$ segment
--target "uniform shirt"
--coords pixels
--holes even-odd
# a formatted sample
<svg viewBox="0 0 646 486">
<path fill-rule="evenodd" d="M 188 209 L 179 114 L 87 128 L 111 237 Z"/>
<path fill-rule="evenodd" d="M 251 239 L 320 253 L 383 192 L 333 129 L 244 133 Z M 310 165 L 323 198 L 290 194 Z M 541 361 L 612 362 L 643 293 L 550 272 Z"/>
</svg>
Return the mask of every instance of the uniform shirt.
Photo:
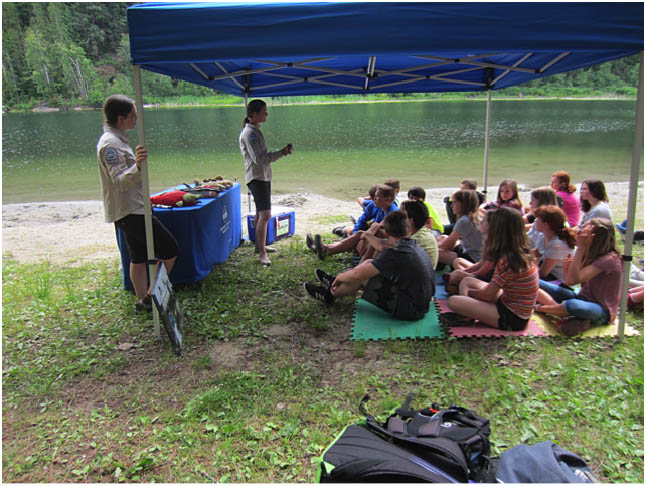
<svg viewBox="0 0 646 486">
<path fill-rule="evenodd" d="M 281 158 L 284 155 L 279 151 L 269 152 L 263 135 L 255 125 L 247 123 L 241 132 L 239 138 L 240 151 L 244 159 L 245 167 L 245 183 L 247 184 L 253 180 L 268 181 L 272 181 L 272 174 L 271 163 Z"/>
<path fill-rule="evenodd" d="M 393 315 L 401 319 L 418 319 L 429 311 L 429 303 L 435 292 L 435 273 L 429 257 L 423 249 L 412 240 L 408 238 L 401 238 L 395 247 L 386 249 L 371 262 L 379 271 L 381 276 L 393 283 L 394 302 Z"/>
<path fill-rule="evenodd" d="M 562 198 L 563 204 L 563 210 L 567 217 L 567 220 L 570 227 L 574 227 L 579 224 L 580 216 L 580 200 L 572 193 L 565 191 L 557 191 L 556 194 Z"/>
<path fill-rule="evenodd" d="M 97 156 L 100 179 L 102 190 L 105 221 L 109 223 L 116 221 L 130 214 L 144 214 L 144 196 L 142 186 L 141 174 L 136 164 L 135 154 L 129 144 L 129 137 L 125 132 L 105 124 L 104 132 L 97 145 Z"/>
<path fill-rule="evenodd" d="M 622 261 L 620 257 L 615 252 L 611 252 L 598 258 L 590 264 L 601 270 L 601 272 L 593 278 L 581 284 L 581 296 L 589 300 L 597 303 L 601 305 L 609 312 L 611 321 L 616 317 L 620 299 L 621 289 Z"/>
<path fill-rule="evenodd" d="M 352 232 L 355 233 L 360 230 L 364 230 L 368 229 L 368 222 L 372 221 L 377 223 L 383 221 L 386 215 L 392 211 L 397 210 L 397 206 L 393 203 L 386 211 L 376 206 L 374 201 L 369 201 L 365 208 L 363 213 L 357 221 Z"/>
<path fill-rule="evenodd" d="M 416 242 L 427 254 L 428 254 L 434 269 L 438 262 L 438 257 L 439 251 L 437 241 L 431 229 L 425 226 L 424 226 L 411 236 Z"/>
<path fill-rule="evenodd" d="M 536 265 L 532 263 L 530 267 L 518 273 L 514 273 L 509 267 L 506 258 L 502 258 L 495 266 L 492 282 L 502 289 L 501 301 L 509 310 L 522 319 L 528 319 L 532 314 L 538 293 L 539 285 L 539 279 Z"/>
</svg>

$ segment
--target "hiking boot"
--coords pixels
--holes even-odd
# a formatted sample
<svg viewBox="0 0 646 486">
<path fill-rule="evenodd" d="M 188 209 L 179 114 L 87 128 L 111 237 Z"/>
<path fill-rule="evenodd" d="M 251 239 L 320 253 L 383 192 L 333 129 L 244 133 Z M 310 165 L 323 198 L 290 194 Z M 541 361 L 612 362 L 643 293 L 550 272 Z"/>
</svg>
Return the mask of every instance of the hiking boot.
<svg viewBox="0 0 646 486">
<path fill-rule="evenodd" d="M 304 283 L 304 287 L 307 293 L 315 299 L 320 301 L 326 304 L 332 304 L 334 301 L 334 297 L 331 293 L 329 289 L 325 287 L 319 286 L 309 283 Z"/>
<path fill-rule="evenodd" d="M 306 238 L 306 245 L 311 251 L 316 253 L 316 250 L 315 243 L 314 239 L 310 233 L 307 233 Z"/>
<path fill-rule="evenodd" d="M 330 288 L 332 284 L 336 277 L 328 274 L 323 271 L 324 270 L 316 269 L 315 272 L 317 279 L 322 283 L 328 288 Z"/>
<path fill-rule="evenodd" d="M 137 313 L 146 312 L 152 312 L 152 299 L 150 295 L 146 295 L 143 299 L 139 300 L 135 303 L 135 310 Z"/>
<path fill-rule="evenodd" d="M 324 260 L 326 255 L 326 253 L 323 243 L 322 245 L 321 236 L 317 233 L 314 238 L 314 243 L 315 251 L 317 254 L 320 260 Z"/>
<path fill-rule="evenodd" d="M 571 317 L 569 318 L 563 319 L 557 322 L 557 325 L 566 336 L 571 337 L 576 336 L 581 333 L 590 329 L 591 325 L 590 320 L 584 319 L 578 319 Z"/>
</svg>

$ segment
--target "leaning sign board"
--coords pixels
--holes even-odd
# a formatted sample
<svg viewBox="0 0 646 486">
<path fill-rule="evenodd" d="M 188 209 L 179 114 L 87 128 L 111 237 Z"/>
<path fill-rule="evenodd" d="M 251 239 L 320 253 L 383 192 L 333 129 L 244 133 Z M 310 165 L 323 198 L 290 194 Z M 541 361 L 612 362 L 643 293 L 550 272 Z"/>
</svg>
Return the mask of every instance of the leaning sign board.
<svg viewBox="0 0 646 486">
<path fill-rule="evenodd" d="M 182 341 L 182 331 L 183 315 L 176 296 L 166 270 L 165 266 L 160 261 L 157 265 L 156 277 L 151 292 L 154 302 L 166 329 L 170 341 L 177 355 L 181 355 Z"/>
</svg>

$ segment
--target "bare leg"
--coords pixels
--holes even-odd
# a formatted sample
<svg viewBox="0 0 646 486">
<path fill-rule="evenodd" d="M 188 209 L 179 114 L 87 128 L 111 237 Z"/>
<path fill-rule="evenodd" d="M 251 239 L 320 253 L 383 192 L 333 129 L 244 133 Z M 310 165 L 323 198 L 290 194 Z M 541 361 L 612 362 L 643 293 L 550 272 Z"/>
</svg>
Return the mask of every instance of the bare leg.
<svg viewBox="0 0 646 486">
<path fill-rule="evenodd" d="M 130 263 L 130 278 L 134 288 L 136 295 L 139 301 L 144 298 L 148 291 L 148 279 L 146 267 L 147 263 Z"/>
<path fill-rule="evenodd" d="M 323 245 L 323 248 L 326 255 L 332 255 L 340 253 L 347 251 L 351 251 L 355 249 L 360 241 L 362 232 L 358 231 L 351 236 L 331 244 Z"/>
<path fill-rule="evenodd" d="M 452 265 L 454 260 L 457 258 L 457 254 L 454 252 L 440 249 L 438 259 L 439 263 L 448 264 Z"/>
<path fill-rule="evenodd" d="M 454 270 L 454 271 L 450 273 L 449 279 L 449 283 L 458 285 L 464 278 L 472 276 L 473 275 L 469 273 L 462 270 Z"/>
<path fill-rule="evenodd" d="M 453 261 L 452 265 L 454 269 L 459 270 L 464 270 L 469 267 L 473 265 L 473 263 L 466 259 L 462 258 L 457 258 Z"/>
<path fill-rule="evenodd" d="M 448 305 L 451 310 L 461 315 L 476 319 L 485 324 L 491 327 L 498 328 L 498 321 L 499 315 L 495 304 L 478 300 L 473 298 L 461 295 L 450 296 L 448 301 Z"/>
<path fill-rule="evenodd" d="M 258 252 L 260 261 L 268 261 L 266 247 L 266 243 L 267 229 L 268 223 L 271 217 L 271 210 L 265 210 L 258 212 L 258 219 L 256 225 L 256 249 Z"/>
</svg>

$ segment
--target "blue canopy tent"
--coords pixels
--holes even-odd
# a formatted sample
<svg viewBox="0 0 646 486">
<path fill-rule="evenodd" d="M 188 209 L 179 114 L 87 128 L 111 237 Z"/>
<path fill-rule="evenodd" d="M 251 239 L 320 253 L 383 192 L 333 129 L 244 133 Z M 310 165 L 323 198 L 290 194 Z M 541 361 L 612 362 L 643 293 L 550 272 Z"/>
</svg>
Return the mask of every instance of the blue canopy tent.
<svg viewBox="0 0 646 486">
<path fill-rule="evenodd" d="M 142 115 L 140 68 L 181 79 L 245 98 L 320 94 L 485 91 L 489 93 L 485 134 L 484 188 L 487 188 L 488 143 L 491 92 L 535 79 L 637 54 L 643 51 L 643 3 L 440 3 L 301 2 L 297 3 L 150 3 L 131 6 L 127 11 L 138 108 Z M 629 268 L 636 199 L 636 188 L 643 136 L 643 100 L 641 75 L 630 191 L 625 266 Z M 620 332 L 623 336 L 625 304 L 621 305 Z M 143 119 L 139 131 L 139 140 L 144 141 Z M 627 274 L 623 286 L 627 292 Z"/>
</svg>

